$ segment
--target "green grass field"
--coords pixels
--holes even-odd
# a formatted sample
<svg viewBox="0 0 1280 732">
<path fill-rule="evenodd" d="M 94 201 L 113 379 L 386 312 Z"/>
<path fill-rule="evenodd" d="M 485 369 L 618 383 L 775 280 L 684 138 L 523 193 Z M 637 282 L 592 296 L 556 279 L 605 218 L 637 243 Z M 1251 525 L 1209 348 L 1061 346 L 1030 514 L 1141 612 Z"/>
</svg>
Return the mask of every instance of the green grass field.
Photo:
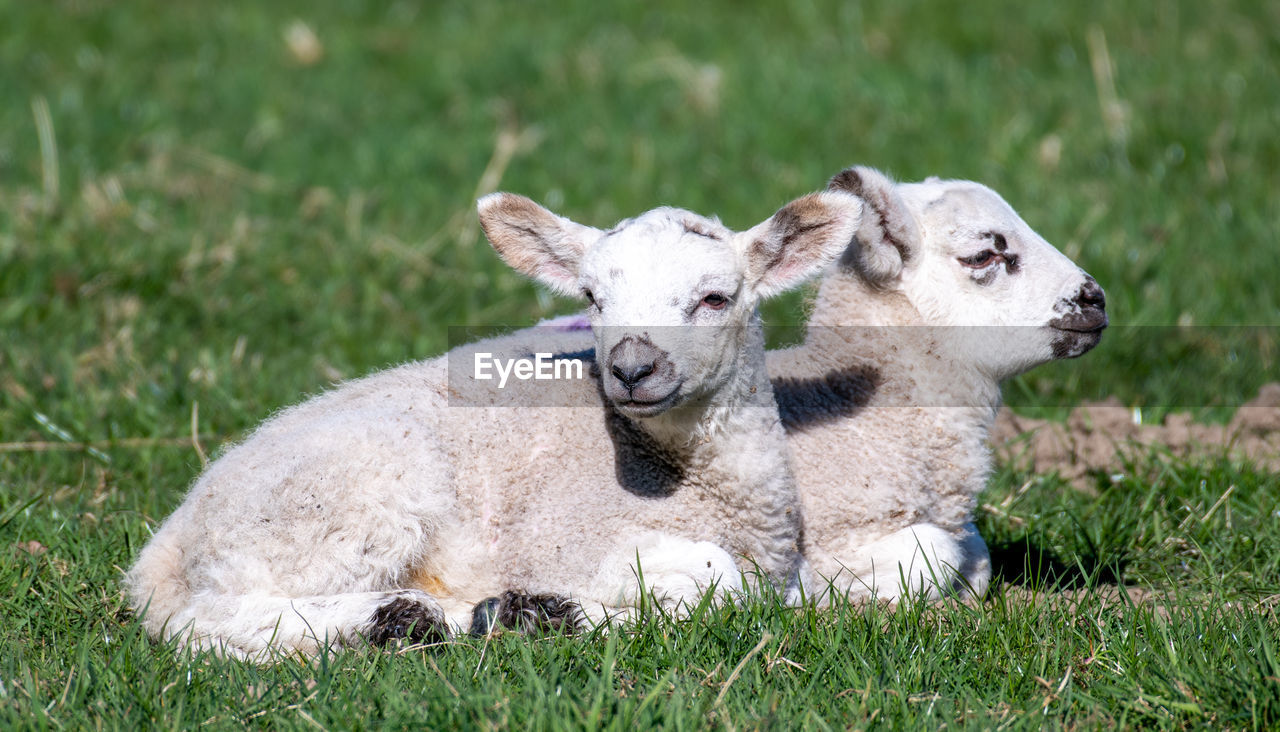
<svg viewBox="0 0 1280 732">
<path fill-rule="evenodd" d="M 355 651 L 263 668 L 209 658 L 187 659 L 145 639 L 125 611 L 118 578 L 212 453 L 278 409 L 341 379 L 446 349 L 449 325 L 525 325 L 578 304 L 549 297 L 501 265 L 477 231 L 473 199 L 496 188 L 527 194 L 581 222 L 604 225 L 663 203 L 715 214 L 742 229 L 851 164 L 870 164 L 906 181 L 933 175 L 978 179 L 1001 191 L 1027 220 L 1105 285 L 1114 328 L 1093 354 L 1019 377 L 1006 391 L 1021 408 L 1056 407 L 1113 394 L 1132 407 L 1191 407 L 1217 420 L 1277 376 L 1280 206 L 1280 4 L 1272 2 L 1028 3 L 837 2 L 645 4 L 563 0 L 553 6 L 488 2 L 0 2 L 0 588 L 0 728 L 258 727 L 721 728 L 1082 727 L 1277 728 L 1280 716 L 1280 479 L 1222 456 L 1139 455 L 1086 495 L 1057 478 L 1002 466 L 985 495 L 979 522 L 1004 578 L 981 605 L 791 611 L 769 602 L 701 611 L 682 623 L 653 618 L 609 637 L 464 639 L 430 651 Z M 803 295 L 768 309 L 770 323 L 802 323 Z M 293 24 L 312 28 L 322 53 Z M 1140 588 L 1136 603 L 1115 585 Z"/>
</svg>

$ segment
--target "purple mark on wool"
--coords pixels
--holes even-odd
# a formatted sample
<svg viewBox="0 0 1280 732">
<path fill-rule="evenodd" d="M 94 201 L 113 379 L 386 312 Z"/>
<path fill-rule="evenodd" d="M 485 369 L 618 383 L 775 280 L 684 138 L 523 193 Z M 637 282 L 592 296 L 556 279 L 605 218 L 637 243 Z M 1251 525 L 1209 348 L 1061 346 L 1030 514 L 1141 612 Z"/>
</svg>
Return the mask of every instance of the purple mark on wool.
<svg viewBox="0 0 1280 732">
<path fill-rule="evenodd" d="M 590 330 L 590 322 L 586 315 L 582 314 L 574 314 L 554 318 L 539 323 L 539 327 L 546 327 L 559 332 L 572 332 Z"/>
</svg>

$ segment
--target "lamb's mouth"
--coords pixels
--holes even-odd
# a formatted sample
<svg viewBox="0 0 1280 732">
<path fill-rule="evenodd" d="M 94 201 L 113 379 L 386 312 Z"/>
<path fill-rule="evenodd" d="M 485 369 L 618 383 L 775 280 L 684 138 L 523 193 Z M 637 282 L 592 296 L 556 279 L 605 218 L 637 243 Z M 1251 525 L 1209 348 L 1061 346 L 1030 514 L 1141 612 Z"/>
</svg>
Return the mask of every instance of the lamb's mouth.
<svg viewBox="0 0 1280 732">
<path fill-rule="evenodd" d="M 1099 334 L 1107 327 L 1108 323 L 1104 320 L 1101 324 L 1091 327 L 1074 327 L 1058 325 L 1050 323 L 1049 327 L 1057 331 L 1067 333 L 1090 334 Z"/>
<path fill-rule="evenodd" d="M 1053 322 L 1048 325 L 1054 333 L 1051 345 L 1054 359 L 1077 358 L 1097 346 L 1101 339 L 1103 330 L 1107 327 L 1107 320 L 1104 314 L 1100 323 L 1063 323 Z"/>
<path fill-rule="evenodd" d="M 640 418 L 657 416 L 675 406 L 681 399 L 681 385 L 677 384 L 669 393 L 659 399 L 642 399 L 632 398 L 615 400 L 615 406 L 623 415 L 634 418 Z"/>
<path fill-rule="evenodd" d="M 1100 334 L 1110 323 L 1105 311 L 1092 309 L 1079 313 L 1075 313 L 1049 321 L 1048 326 L 1054 330 L 1075 333 L 1091 333 Z"/>
</svg>

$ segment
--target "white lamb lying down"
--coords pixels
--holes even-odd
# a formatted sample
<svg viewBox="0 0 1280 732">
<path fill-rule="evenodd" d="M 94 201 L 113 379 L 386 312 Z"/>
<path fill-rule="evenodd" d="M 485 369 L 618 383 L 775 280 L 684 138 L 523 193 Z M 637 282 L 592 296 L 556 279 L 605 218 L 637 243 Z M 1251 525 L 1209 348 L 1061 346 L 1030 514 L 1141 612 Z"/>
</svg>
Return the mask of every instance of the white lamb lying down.
<svg viewBox="0 0 1280 732">
<path fill-rule="evenodd" d="M 797 577 L 801 521 L 784 436 L 766 373 L 757 302 L 818 273 L 844 250 L 860 220 L 861 202 L 849 193 L 833 191 L 802 197 L 743 234 L 686 211 L 662 207 L 603 232 L 560 218 L 522 197 L 497 193 L 480 200 L 481 223 L 496 249 L 516 268 L 562 291 L 587 295 L 602 378 L 510 382 L 476 381 L 470 367 L 481 352 L 491 360 L 528 355 L 557 346 L 518 333 L 353 381 L 278 414 L 211 464 L 141 553 L 125 584 L 150 634 L 234 656 L 268 659 L 273 650 L 312 652 L 324 645 L 438 637 L 471 624 L 473 607 L 513 624 L 575 622 L 580 611 L 595 619 L 627 610 L 640 598 L 636 564 L 654 595 L 674 608 L 711 585 L 737 587 L 749 568 L 780 585 Z"/>
<path fill-rule="evenodd" d="M 991 580 L 987 547 L 972 523 L 977 496 L 984 487 L 992 465 L 987 439 L 1000 401 L 1000 381 L 1051 360 L 1080 356 L 1096 345 L 1107 322 L 1104 293 L 1097 282 L 1034 232 L 995 191 L 974 182 L 931 179 L 919 184 L 895 184 L 875 170 L 859 166 L 833 177 L 830 188 L 852 192 L 865 202 L 856 240 L 822 281 L 802 346 L 767 353 L 767 365 L 789 442 L 805 523 L 803 586 L 808 598 L 829 603 L 831 587 L 852 600 L 898 598 L 906 587 L 932 598 L 949 593 L 982 595 Z M 572 315 L 552 322 L 566 329 L 584 320 Z"/>
<path fill-rule="evenodd" d="M 874 169 L 850 168 L 831 179 L 830 189 L 848 191 L 862 198 L 866 207 L 855 243 L 822 281 L 802 346 L 768 353 L 767 363 L 788 436 L 805 517 L 806 593 L 825 602 L 830 586 L 852 599 L 898 597 L 906 585 L 931 597 L 952 593 L 982 595 L 990 582 L 988 548 L 972 523 L 977 499 L 993 466 L 987 440 L 1000 400 L 1000 381 L 1052 360 L 1080 356 L 1098 344 L 1107 322 L 1104 293 L 1096 281 L 1031 229 L 998 194 L 979 183 L 930 179 L 920 184 L 895 184 Z"/>
</svg>

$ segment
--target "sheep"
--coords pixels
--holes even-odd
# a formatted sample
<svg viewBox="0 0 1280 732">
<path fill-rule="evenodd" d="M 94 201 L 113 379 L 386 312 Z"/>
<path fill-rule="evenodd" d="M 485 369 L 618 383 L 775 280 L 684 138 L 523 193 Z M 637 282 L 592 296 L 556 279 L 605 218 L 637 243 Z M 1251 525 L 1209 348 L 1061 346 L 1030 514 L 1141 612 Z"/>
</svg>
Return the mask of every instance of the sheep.
<svg viewBox="0 0 1280 732">
<path fill-rule="evenodd" d="M 764 340 L 755 304 L 817 274 L 845 249 L 862 215 L 861 201 L 840 190 L 795 199 L 764 222 L 741 234 L 688 211 L 661 207 L 604 231 L 572 222 L 514 194 L 491 194 L 477 203 L 483 229 L 503 260 L 563 294 L 584 294 L 590 303 L 598 376 L 535 381 L 476 378 L 482 355 L 495 362 L 561 349 L 574 338 L 521 332 L 455 349 L 442 357 L 399 366 L 346 384 L 281 412 L 211 463 L 141 552 L 124 583 L 148 633 L 190 648 L 267 662 L 281 653 L 313 653 L 324 647 L 438 639 L 481 624 L 490 616 L 573 624 L 625 613 L 649 593 L 668 608 L 679 609 L 709 587 L 730 588 L 755 580 L 783 587 L 799 579 L 801 518 L 780 420 L 764 368 Z"/>
<path fill-rule="evenodd" d="M 767 364 L 786 429 L 805 520 L 805 561 L 801 588 L 821 604 L 834 597 L 896 599 L 907 589 L 933 599 L 949 594 L 982 596 L 991 580 L 989 553 L 973 522 L 977 499 L 993 466 L 987 439 L 999 406 L 1001 381 L 1051 360 L 1078 357 L 1097 345 L 1107 324 L 1104 292 L 1095 280 L 1031 229 L 997 193 L 979 183 L 931 178 L 921 183 L 896 184 L 877 170 L 856 166 L 833 176 L 828 189 L 849 191 L 867 206 L 854 243 L 821 281 L 802 345 L 767 353 Z"/>
<path fill-rule="evenodd" d="M 1000 381 L 1054 359 L 1079 357 L 1097 344 L 1107 323 L 1104 292 L 1096 281 L 1034 232 L 997 193 L 979 183 L 931 178 L 922 183 L 896 184 L 874 169 L 855 166 L 831 178 L 829 189 L 853 192 L 865 205 L 855 241 L 822 279 L 802 346 L 768 352 L 766 364 L 787 434 L 805 523 L 805 561 L 792 603 L 805 596 L 823 605 L 835 598 L 896 600 L 908 589 L 931 599 L 950 594 L 982 596 L 992 573 L 986 545 L 973 523 L 976 500 L 993 466 L 987 441 L 1000 401 Z M 548 322 L 565 331 L 586 322 L 579 315 Z"/>
</svg>

